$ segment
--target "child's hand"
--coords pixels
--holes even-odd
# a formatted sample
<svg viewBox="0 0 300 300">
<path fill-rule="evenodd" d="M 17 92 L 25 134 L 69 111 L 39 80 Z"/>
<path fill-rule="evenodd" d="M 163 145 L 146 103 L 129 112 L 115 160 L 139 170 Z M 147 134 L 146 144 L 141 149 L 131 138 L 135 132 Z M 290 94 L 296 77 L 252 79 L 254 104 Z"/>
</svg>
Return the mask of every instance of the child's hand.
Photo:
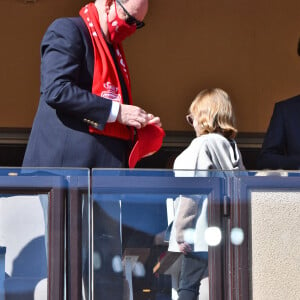
<svg viewBox="0 0 300 300">
<path fill-rule="evenodd" d="M 187 253 L 192 251 L 192 249 L 190 245 L 188 243 L 184 242 L 182 243 L 178 243 L 179 248 L 180 252 L 181 252 L 186 255 Z"/>
</svg>

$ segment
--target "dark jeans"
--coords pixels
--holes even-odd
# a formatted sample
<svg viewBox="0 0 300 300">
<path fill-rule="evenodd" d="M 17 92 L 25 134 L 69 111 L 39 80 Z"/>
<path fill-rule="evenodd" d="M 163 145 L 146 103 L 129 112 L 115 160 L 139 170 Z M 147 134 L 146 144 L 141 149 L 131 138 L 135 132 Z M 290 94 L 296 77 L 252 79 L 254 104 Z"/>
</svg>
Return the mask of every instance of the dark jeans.
<svg viewBox="0 0 300 300">
<path fill-rule="evenodd" d="M 196 300 L 199 293 L 200 281 L 204 278 L 208 276 L 208 260 L 206 252 L 195 252 L 193 253 L 189 253 L 183 256 L 181 270 L 179 285 L 178 294 L 179 297 L 178 300 Z"/>
</svg>

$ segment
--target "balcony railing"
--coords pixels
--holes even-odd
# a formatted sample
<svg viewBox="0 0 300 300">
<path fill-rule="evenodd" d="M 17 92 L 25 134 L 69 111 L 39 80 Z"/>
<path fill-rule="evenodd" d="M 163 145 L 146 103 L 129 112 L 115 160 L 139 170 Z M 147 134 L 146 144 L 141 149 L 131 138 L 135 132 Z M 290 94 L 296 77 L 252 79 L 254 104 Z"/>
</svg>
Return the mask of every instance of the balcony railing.
<svg viewBox="0 0 300 300">
<path fill-rule="evenodd" d="M 197 215 L 183 233 L 184 240 L 191 245 L 193 257 L 207 257 L 207 274 L 201 281 L 199 299 L 225 300 L 266 299 L 299 299 L 300 295 L 298 289 L 300 260 L 299 247 L 300 199 L 300 172 L 199 172 L 199 177 L 193 177 L 189 170 L 174 174 L 173 170 L 83 169 L 39 169 L 1 168 L 0 173 L 0 300 L 19 299 L 57 300 L 62 299 L 109 299 L 113 300 L 124 299 L 177 299 L 179 281 L 184 255 L 178 249 L 176 239 L 183 209 L 188 203 L 194 205 L 187 216 Z"/>
</svg>

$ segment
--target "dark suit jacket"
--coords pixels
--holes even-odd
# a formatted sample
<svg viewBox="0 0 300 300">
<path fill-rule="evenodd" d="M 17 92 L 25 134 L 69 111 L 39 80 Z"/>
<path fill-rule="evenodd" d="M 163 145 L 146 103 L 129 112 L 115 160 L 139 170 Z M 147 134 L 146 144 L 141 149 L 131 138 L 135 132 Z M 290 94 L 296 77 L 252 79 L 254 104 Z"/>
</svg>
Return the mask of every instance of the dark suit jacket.
<svg viewBox="0 0 300 300">
<path fill-rule="evenodd" d="M 81 18 L 63 18 L 55 20 L 49 27 L 44 36 L 41 45 L 41 77 L 40 100 L 38 108 L 33 124 L 22 166 L 34 167 L 123 167 L 127 157 L 127 142 L 117 139 L 104 136 L 89 134 L 86 119 L 99 123 L 98 128 L 103 129 L 111 111 L 111 101 L 95 95 L 91 93 L 94 67 L 94 53 L 91 38 L 84 22 Z"/>
<path fill-rule="evenodd" d="M 287 100 L 276 103 L 274 109 L 273 113 L 262 147 L 260 155 L 258 159 L 258 169 L 276 169 L 295 170 L 300 168 L 300 95 L 299 95 Z"/>
</svg>

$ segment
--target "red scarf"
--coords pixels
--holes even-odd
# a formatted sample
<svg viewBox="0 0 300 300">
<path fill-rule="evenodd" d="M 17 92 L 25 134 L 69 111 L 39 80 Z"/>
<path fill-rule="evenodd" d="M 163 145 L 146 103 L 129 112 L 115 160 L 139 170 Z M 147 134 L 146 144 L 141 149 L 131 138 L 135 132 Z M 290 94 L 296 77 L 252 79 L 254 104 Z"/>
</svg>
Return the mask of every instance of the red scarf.
<svg viewBox="0 0 300 300">
<path fill-rule="evenodd" d="M 123 102 L 123 98 L 121 86 L 117 71 L 115 64 L 101 30 L 100 25 L 98 12 L 94 4 L 95 3 L 89 3 L 80 10 L 80 15 L 83 19 L 90 33 L 94 49 L 94 69 L 92 89 L 92 93 L 102 97 L 116 101 L 122 104 Z M 94 127 L 90 126 L 89 131 L 97 134 L 110 136 L 126 140 L 130 140 L 133 139 L 133 129 L 117 122 L 106 123 L 104 129 L 100 130 Z M 132 104 L 132 100 L 129 74 L 122 46 L 121 44 L 117 45 L 113 45 L 119 65 L 128 92 L 129 104 Z"/>
</svg>

